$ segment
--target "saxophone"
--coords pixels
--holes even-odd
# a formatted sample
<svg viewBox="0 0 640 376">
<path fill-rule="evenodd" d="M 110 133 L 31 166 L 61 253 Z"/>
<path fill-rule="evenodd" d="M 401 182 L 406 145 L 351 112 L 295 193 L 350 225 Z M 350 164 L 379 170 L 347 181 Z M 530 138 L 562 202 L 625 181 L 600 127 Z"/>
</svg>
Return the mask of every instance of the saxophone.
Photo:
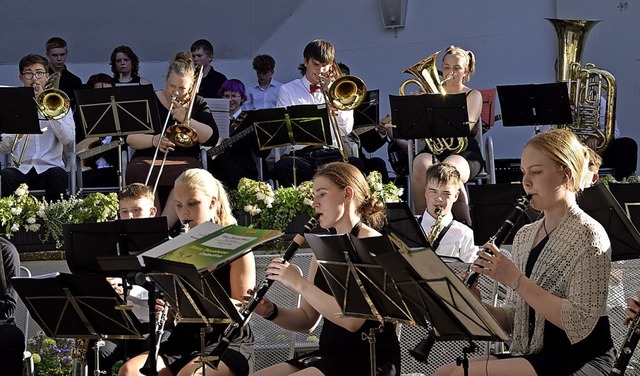
<svg viewBox="0 0 640 376">
<path fill-rule="evenodd" d="M 442 208 L 440 207 L 436 207 L 435 210 L 436 218 L 434 223 L 431 227 L 429 234 L 427 235 L 427 239 L 429 243 L 430 246 L 432 247 L 440 231 L 441 227 L 441 225 L 444 215 L 442 215 Z"/>
</svg>

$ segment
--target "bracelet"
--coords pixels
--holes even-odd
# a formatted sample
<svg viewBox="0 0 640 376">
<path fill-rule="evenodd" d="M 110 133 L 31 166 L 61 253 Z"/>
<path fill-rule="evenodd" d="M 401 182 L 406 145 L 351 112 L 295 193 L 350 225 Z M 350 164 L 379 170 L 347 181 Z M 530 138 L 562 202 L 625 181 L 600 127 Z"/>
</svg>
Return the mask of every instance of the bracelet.
<svg viewBox="0 0 640 376">
<path fill-rule="evenodd" d="M 272 302 L 273 307 L 272 311 L 265 315 L 264 317 L 266 320 L 273 321 L 278 315 L 278 308 L 276 304 Z"/>
<path fill-rule="evenodd" d="M 157 145 L 154 145 L 154 140 L 156 135 L 153 135 L 152 138 L 151 142 L 152 146 L 153 147 L 157 147 Z"/>
<path fill-rule="evenodd" d="M 516 291 L 520 284 L 520 280 L 524 275 L 525 274 L 521 273 L 520 274 L 516 280 L 515 280 L 511 286 L 512 290 Z"/>
</svg>

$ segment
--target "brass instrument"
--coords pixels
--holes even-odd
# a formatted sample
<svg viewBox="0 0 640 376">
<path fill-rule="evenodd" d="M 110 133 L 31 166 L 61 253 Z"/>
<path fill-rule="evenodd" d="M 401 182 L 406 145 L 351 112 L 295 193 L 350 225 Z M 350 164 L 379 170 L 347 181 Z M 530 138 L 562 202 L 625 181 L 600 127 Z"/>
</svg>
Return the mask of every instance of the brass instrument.
<svg viewBox="0 0 640 376">
<path fill-rule="evenodd" d="M 323 76 L 320 76 L 320 82 L 329 112 L 330 121 L 336 138 L 339 150 L 345 162 L 349 160 L 345 150 L 344 145 L 336 117 L 333 113 L 333 110 L 349 111 L 354 109 L 360 105 L 366 95 L 367 90 L 364 81 L 358 77 L 350 75 L 343 75 L 334 59 L 331 69 L 334 78 L 332 82 L 328 82 Z"/>
<path fill-rule="evenodd" d="M 34 98 L 39 112 L 48 120 L 58 120 L 66 116 L 70 109 L 70 99 L 66 93 L 58 89 L 61 74 L 57 72 L 50 76 L 44 86 L 43 91 Z M 14 153 L 17 147 L 18 142 L 23 138 L 24 134 L 17 134 L 13 140 L 10 153 L 14 167 L 20 167 L 30 138 L 30 134 L 27 134 L 18 159 L 15 158 Z"/>
<path fill-rule="evenodd" d="M 428 57 L 409 67 L 402 72 L 409 73 L 416 77 L 404 81 L 399 88 L 399 95 L 405 95 L 406 86 L 413 83 L 419 86 L 424 93 L 439 93 L 446 96 L 446 92 L 443 86 L 444 82 L 452 78 L 452 75 L 441 81 L 437 69 L 437 58 L 440 51 L 437 51 Z M 423 140 L 434 155 L 439 155 L 446 151 L 450 151 L 455 154 L 465 151 L 468 145 L 468 140 L 464 137 L 458 137 L 456 138 L 447 138 L 427 139 Z"/>
<path fill-rule="evenodd" d="M 199 65 L 196 68 L 196 74 L 194 83 L 185 97 L 186 109 L 185 116 L 181 123 L 172 125 L 167 127 L 168 122 L 172 115 L 172 111 L 174 106 L 173 101 L 177 98 L 173 95 L 166 120 L 160 134 L 162 135 L 157 145 L 153 156 L 145 183 L 147 186 L 155 164 L 162 139 L 162 137 L 167 137 L 170 141 L 178 146 L 185 147 L 190 147 L 198 143 L 199 137 L 196 130 L 189 126 L 191 114 L 195 100 L 203 75 L 203 66 Z M 153 189 L 153 193 L 155 194 L 159 180 L 169 151 L 165 150 L 158 174 Z"/>
<path fill-rule="evenodd" d="M 561 125 L 559 127 L 571 129 L 583 142 L 590 137 L 596 137 L 597 141 L 596 151 L 601 154 L 609 145 L 614 138 L 615 126 L 616 92 L 616 85 L 614 76 L 608 71 L 598 68 L 593 63 L 587 63 L 581 66 L 581 58 L 584 42 L 591 28 L 599 21 L 589 20 L 548 19 L 555 28 L 558 38 L 558 65 L 555 79 L 559 82 L 567 82 L 570 102 L 573 108 L 573 123 Z M 605 121 L 601 130 L 601 119 Z M 603 107 L 603 97 L 607 104 Z"/>
</svg>

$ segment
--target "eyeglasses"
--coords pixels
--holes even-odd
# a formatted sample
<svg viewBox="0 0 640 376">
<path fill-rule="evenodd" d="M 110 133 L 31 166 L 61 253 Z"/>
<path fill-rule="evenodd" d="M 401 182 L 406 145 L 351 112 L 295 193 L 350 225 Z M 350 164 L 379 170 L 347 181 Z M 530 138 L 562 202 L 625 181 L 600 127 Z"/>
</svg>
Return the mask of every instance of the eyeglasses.
<svg viewBox="0 0 640 376">
<path fill-rule="evenodd" d="M 32 72 L 26 72 L 22 73 L 22 76 L 26 79 L 30 80 L 31 79 L 35 76 L 35 78 L 39 79 L 43 78 L 46 74 L 46 72 L 42 71 L 38 71 L 34 73 Z"/>
<path fill-rule="evenodd" d="M 241 99 L 242 97 L 241 95 L 237 94 L 225 94 L 224 93 L 223 98 L 230 99 Z"/>
</svg>

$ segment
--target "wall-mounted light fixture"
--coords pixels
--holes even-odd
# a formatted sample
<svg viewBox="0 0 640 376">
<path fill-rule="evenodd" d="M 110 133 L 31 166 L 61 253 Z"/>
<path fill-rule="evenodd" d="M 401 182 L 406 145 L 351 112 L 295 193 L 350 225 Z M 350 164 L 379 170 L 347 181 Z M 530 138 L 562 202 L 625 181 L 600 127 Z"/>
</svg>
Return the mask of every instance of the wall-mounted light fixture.
<svg viewBox="0 0 640 376">
<path fill-rule="evenodd" d="M 393 29 L 397 37 L 397 29 L 404 28 L 405 24 L 406 14 L 407 0 L 378 0 L 379 5 L 384 27 L 384 28 L 389 29 Z"/>
</svg>

